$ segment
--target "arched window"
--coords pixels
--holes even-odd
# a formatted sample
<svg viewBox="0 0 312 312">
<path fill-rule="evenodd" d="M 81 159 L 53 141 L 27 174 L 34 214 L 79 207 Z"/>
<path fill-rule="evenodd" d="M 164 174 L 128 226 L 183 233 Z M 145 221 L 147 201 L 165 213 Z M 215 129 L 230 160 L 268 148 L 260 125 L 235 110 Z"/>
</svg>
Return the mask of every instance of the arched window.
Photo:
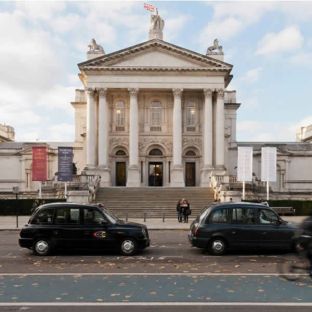
<svg viewBox="0 0 312 312">
<path fill-rule="evenodd" d="M 163 155 L 160 149 L 154 148 L 156 149 L 152 149 L 149 153 L 150 156 L 162 156 Z"/>
<path fill-rule="evenodd" d="M 192 157 L 196 156 L 196 153 L 195 152 L 190 150 L 191 151 L 187 151 L 185 155 L 186 156 Z"/>
<path fill-rule="evenodd" d="M 125 103 L 122 101 L 117 101 L 115 105 L 115 117 L 116 131 L 125 131 Z"/>
<path fill-rule="evenodd" d="M 160 102 L 158 101 L 153 101 L 150 106 L 150 131 L 161 131 L 162 117 L 162 106 Z"/>
<path fill-rule="evenodd" d="M 121 150 L 118 150 L 115 155 L 118 156 L 126 156 L 126 155 L 125 151 Z"/>
</svg>

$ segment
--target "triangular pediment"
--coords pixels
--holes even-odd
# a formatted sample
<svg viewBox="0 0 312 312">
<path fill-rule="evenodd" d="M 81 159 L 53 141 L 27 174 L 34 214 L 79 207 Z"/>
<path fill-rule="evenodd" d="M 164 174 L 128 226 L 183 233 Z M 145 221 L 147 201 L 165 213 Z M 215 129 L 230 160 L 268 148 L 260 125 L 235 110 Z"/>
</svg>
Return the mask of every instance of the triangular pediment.
<svg viewBox="0 0 312 312">
<path fill-rule="evenodd" d="M 81 70 L 101 70 L 99 69 L 124 70 L 138 69 L 145 70 L 151 69 L 170 70 L 174 70 L 178 69 L 183 70 L 209 70 L 230 72 L 232 68 L 232 65 L 226 63 L 208 56 L 197 53 L 171 44 L 161 40 L 151 40 L 135 46 L 134 46 L 89 60 L 78 65 Z"/>
</svg>

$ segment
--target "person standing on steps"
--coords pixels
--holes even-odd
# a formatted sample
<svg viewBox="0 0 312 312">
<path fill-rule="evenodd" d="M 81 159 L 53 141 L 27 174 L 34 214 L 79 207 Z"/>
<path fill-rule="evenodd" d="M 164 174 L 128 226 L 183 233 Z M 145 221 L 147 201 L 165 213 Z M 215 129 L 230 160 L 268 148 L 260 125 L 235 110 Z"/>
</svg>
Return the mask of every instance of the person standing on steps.
<svg viewBox="0 0 312 312">
<path fill-rule="evenodd" d="M 178 218 L 178 222 L 182 222 L 183 213 L 182 208 L 183 200 L 185 199 L 180 199 L 177 204 L 176 209 Z"/>
<path fill-rule="evenodd" d="M 188 201 L 189 200 L 183 199 L 181 207 L 182 207 L 182 209 L 183 219 L 184 223 L 188 223 L 188 217 L 191 213 L 190 205 Z"/>
</svg>

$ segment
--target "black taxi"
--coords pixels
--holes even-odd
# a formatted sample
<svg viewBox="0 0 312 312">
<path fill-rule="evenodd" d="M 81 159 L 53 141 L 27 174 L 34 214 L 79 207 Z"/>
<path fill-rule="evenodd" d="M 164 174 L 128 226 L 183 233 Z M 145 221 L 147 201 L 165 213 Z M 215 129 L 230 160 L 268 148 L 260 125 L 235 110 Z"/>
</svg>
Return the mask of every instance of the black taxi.
<svg viewBox="0 0 312 312">
<path fill-rule="evenodd" d="M 285 221 L 271 208 L 266 205 L 253 203 L 244 202 L 232 203 L 232 202 L 213 205 L 203 210 L 201 214 L 193 221 L 190 227 L 189 240 L 193 246 L 206 249 L 211 253 L 215 255 L 223 255 L 227 250 L 242 249 L 292 249 L 294 246 L 294 241 L 300 234 L 300 230 L 292 224 Z"/>
<path fill-rule="evenodd" d="M 138 223 L 125 222 L 119 219 L 101 205 L 90 205 L 70 203 L 55 203 L 41 205 L 35 210 L 28 223 L 20 231 L 19 245 L 22 247 L 32 249 L 36 255 L 46 256 L 56 249 L 83 249 L 112 250 L 119 251 L 121 254 L 130 256 L 149 246 L 150 242 L 148 231 L 146 226 Z"/>
</svg>

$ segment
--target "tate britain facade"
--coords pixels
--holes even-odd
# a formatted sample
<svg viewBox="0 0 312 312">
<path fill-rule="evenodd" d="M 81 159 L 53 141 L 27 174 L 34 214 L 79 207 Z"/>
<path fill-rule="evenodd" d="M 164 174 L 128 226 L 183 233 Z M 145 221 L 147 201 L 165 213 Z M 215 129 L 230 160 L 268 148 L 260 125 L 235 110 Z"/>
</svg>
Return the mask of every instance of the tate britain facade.
<svg viewBox="0 0 312 312">
<path fill-rule="evenodd" d="M 74 160 L 79 174 L 99 175 L 101 187 L 117 186 L 132 187 L 211 187 L 211 179 L 216 176 L 225 182 L 236 176 L 238 146 L 253 146 L 254 164 L 253 168 L 255 180 L 259 180 L 261 173 L 261 146 L 275 146 L 277 150 L 277 182 L 272 185 L 273 190 L 280 193 L 299 192 L 312 192 L 312 142 L 274 143 L 236 142 L 236 127 L 237 111 L 240 105 L 236 100 L 236 91 L 226 90 L 232 78 L 231 72 L 232 66 L 224 61 L 224 52 L 217 39 L 208 48 L 205 55 L 163 41 L 163 31 L 164 23 L 159 15 L 152 15 L 148 41 L 106 55 L 104 49 L 93 39 L 90 43 L 86 61 L 78 64 L 82 88 L 76 90 L 72 105 L 75 112 L 75 141 L 70 143 L 74 150 Z M 1 190 L 5 185 L 9 189 L 19 181 L 20 189 L 26 191 L 36 188 L 29 175 L 31 170 L 30 145 L 26 143 L 0 143 L 0 158 L 10 154 L 12 158 L 7 162 L 0 178 Z M 46 143 L 49 149 L 49 179 L 54 180 L 57 169 L 57 151 L 56 144 L 50 145 Z M 12 171 L 5 169 L 12 160 L 17 168 L 13 173 L 17 176 L 12 180 Z"/>
<path fill-rule="evenodd" d="M 204 55 L 171 44 L 162 40 L 161 16 L 155 16 L 161 21 L 150 28 L 150 40 L 110 54 L 105 54 L 103 49 L 93 40 L 89 46 L 88 61 L 78 64 L 80 71 L 79 75 L 84 88 L 76 91 L 75 101 L 71 103 L 75 109 L 76 123 L 75 146 L 81 145 L 83 152 L 78 161 L 80 167 L 84 167 L 87 173 L 101 174 L 101 186 L 126 186 L 130 187 L 149 186 L 210 186 L 211 173 L 224 175 L 229 165 L 228 145 L 235 140 L 236 111 L 239 106 L 236 102 L 235 91 L 225 91 L 232 78 L 231 73 L 232 65 L 223 61 L 223 50 L 216 40 Z"/>
</svg>

